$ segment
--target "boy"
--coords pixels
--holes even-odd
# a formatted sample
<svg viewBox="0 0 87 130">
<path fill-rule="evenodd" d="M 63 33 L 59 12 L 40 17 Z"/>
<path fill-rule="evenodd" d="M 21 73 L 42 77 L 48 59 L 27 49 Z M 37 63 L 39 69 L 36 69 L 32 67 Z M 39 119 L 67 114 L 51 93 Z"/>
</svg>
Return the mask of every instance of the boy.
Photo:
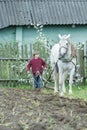
<svg viewBox="0 0 87 130">
<path fill-rule="evenodd" d="M 28 64 L 27 63 L 26 70 L 28 74 L 31 67 L 34 81 L 34 88 L 38 90 L 36 91 L 40 91 L 40 90 L 43 86 L 42 75 L 43 71 L 43 67 L 45 70 L 47 67 L 46 62 L 40 57 L 39 56 L 39 52 L 34 52 L 32 60 L 31 58 Z"/>
</svg>

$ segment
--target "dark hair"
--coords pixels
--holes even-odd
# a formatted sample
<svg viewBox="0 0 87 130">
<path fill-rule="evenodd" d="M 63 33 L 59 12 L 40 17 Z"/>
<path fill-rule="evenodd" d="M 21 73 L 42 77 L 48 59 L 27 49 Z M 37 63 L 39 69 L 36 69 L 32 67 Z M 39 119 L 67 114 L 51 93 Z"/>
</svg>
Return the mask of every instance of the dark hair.
<svg viewBox="0 0 87 130">
<path fill-rule="evenodd" d="M 34 56 L 39 54 L 39 52 L 34 52 L 33 55 Z"/>
</svg>

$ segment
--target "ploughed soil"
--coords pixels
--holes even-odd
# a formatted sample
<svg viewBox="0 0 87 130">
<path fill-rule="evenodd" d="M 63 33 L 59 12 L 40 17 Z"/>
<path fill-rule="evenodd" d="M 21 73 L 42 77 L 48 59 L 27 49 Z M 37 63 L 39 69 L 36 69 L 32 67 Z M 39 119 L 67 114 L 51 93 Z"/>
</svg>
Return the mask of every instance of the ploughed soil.
<svg viewBox="0 0 87 130">
<path fill-rule="evenodd" d="M 61 97 L 57 95 L 51 94 L 45 94 L 44 92 L 40 93 L 36 93 L 35 91 L 31 90 L 32 91 L 27 90 L 23 90 L 11 88 L 0 88 L 0 130 L 87 130 L 87 102 L 83 100 L 79 99 L 70 99 L 65 97 Z"/>
</svg>

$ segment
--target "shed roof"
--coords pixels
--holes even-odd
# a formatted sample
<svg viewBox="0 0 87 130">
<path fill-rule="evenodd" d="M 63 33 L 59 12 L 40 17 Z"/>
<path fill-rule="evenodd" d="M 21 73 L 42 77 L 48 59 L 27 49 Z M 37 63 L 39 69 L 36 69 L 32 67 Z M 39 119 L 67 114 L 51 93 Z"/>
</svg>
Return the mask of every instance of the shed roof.
<svg viewBox="0 0 87 130">
<path fill-rule="evenodd" d="M 57 25 L 80 24 L 87 24 L 87 0 L 0 0 L 0 28 L 3 28 L 12 25 L 30 25 L 35 24 L 52 25 Z"/>
</svg>

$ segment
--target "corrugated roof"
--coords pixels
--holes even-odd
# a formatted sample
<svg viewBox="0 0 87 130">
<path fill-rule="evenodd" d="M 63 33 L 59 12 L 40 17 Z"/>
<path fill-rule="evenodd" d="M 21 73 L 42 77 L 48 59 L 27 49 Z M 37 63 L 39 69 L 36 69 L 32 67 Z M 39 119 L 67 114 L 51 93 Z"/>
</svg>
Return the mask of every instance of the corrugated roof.
<svg viewBox="0 0 87 130">
<path fill-rule="evenodd" d="M 12 25 L 28 25 L 35 24 L 52 25 L 57 25 L 80 24 L 87 24 L 87 0 L 0 0 L 0 28 L 3 28 Z"/>
</svg>

